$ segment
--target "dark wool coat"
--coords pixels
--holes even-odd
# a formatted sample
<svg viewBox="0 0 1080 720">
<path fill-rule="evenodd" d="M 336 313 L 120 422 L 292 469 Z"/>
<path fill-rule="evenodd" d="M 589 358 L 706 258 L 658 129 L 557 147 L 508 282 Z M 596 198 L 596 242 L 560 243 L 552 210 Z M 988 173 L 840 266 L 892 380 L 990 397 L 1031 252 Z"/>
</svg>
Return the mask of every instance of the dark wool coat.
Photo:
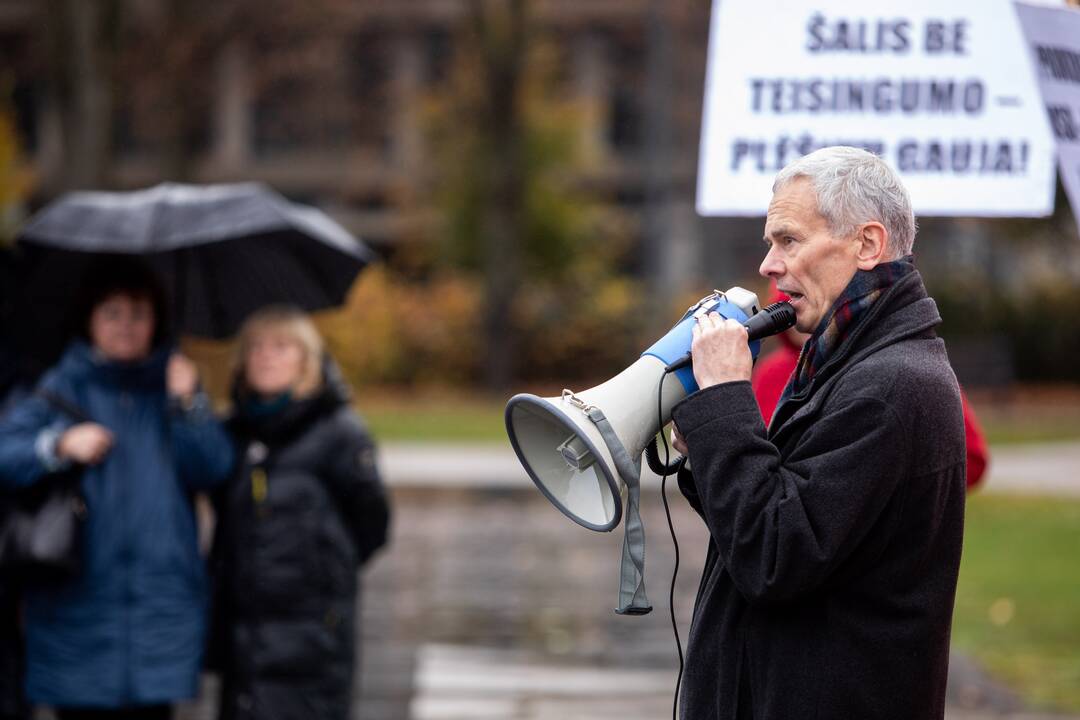
<svg viewBox="0 0 1080 720">
<path fill-rule="evenodd" d="M 788 340 L 789 332 L 780 334 L 781 346 L 756 363 L 751 381 L 753 390 L 764 419 L 768 424 L 785 387 L 797 365 L 801 347 L 797 347 Z M 989 460 L 988 445 L 974 411 L 961 388 L 961 397 L 965 429 L 966 459 L 966 484 L 969 491 L 978 486 L 984 477 Z"/>
<path fill-rule="evenodd" d="M 354 659 L 359 568 L 386 542 L 389 515 L 387 501 L 375 467 L 373 443 L 357 414 L 350 407 L 348 393 L 335 370 L 328 368 L 328 382 L 319 394 L 260 418 L 239 415 L 228 424 L 237 441 L 240 471 L 217 503 L 221 524 L 215 542 L 216 607 L 214 649 L 223 677 L 222 718 L 273 720 L 346 719 L 349 715 Z"/>
<path fill-rule="evenodd" d="M 964 427 L 958 387 L 943 345 L 932 330 L 941 320 L 916 271 L 894 284 L 870 309 L 803 392 L 782 403 L 767 432 L 748 382 L 727 383 L 697 392 L 676 406 L 673 417 L 687 441 L 692 471 L 680 473 L 680 488 L 709 527 L 711 538 L 689 638 L 687 665 L 680 701 L 682 719 L 921 720 L 943 717 L 951 618 L 961 550 L 965 483 Z"/>
</svg>

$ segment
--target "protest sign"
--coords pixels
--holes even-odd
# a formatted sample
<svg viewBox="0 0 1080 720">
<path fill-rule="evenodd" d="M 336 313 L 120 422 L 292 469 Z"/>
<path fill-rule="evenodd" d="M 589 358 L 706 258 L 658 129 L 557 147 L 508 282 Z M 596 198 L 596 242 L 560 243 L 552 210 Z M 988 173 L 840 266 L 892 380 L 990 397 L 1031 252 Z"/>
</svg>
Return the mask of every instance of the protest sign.
<svg viewBox="0 0 1080 720">
<path fill-rule="evenodd" d="M 698 212 L 704 215 L 764 215 L 776 172 L 795 158 L 826 145 L 855 145 L 876 152 L 901 173 L 918 214 L 942 216 L 1044 216 L 1053 209 L 1054 167 L 1052 136 L 1037 88 L 1034 69 L 1011 0 L 910 0 L 904 3 L 858 0 L 717 0 L 713 5 L 698 182 Z"/>
<path fill-rule="evenodd" d="M 1030 47 L 1042 96 L 1055 140 L 1058 166 L 1074 214 L 1080 224 L 1080 10 L 1039 7 L 1017 2 L 1016 7 L 1026 39 Z"/>
</svg>

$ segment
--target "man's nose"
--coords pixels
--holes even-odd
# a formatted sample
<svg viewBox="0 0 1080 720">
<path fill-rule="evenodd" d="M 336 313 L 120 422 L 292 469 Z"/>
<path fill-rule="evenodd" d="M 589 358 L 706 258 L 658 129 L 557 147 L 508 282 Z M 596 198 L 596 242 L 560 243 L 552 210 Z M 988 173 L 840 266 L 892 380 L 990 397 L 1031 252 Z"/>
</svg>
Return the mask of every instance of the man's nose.
<svg viewBox="0 0 1080 720">
<path fill-rule="evenodd" d="M 775 250 L 775 246 L 771 246 L 767 252 L 759 268 L 759 274 L 764 277 L 773 278 L 783 274 L 784 270 L 783 264 L 777 256 Z"/>
</svg>

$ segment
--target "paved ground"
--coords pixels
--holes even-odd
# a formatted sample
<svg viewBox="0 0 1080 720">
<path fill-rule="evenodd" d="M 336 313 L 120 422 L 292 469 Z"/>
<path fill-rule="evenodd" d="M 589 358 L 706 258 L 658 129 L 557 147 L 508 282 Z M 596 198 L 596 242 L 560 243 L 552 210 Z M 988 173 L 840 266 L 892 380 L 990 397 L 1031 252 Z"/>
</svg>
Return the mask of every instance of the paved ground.
<svg viewBox="0 0 1080 720">
<path fill-rule="evenodd" d="M 531 485 L 508 443 L 503 445 L 393 444 L 381 449 L 381 465 L 389 482 L 398 486 L 478 487 L 527 487 Z M 997 447 L 991 448 L 991 459 L 985 489 L 992 492 L 1012 492 L 1080 496 L 1080 442 L 1064 442 Z"/>
<path fill-rule="evenodd" d="M 645 480 L 642 507 L 648 541 L 647 580 L 654 613 L 640 618 L 614 615 L 621 533 L 597 534 L 578 527 L 554 510 L 529 482 L 507 446 L 390 446 L 382 450 L 381 464 L 393 492 L 396 511 L 392 547 L 375 561 L 366 576 L 361 640 L 363 655 L 355 720 L 655 720 L 669 716 L 677 660 L 668 614 L 668 591 L 675 558 L 655 480 Z M 1080 444 L 994 450 L 987 490 L 1080 494 L 1080 448 Z M 950 671 L 948 720 L 1050 720 L 1050 716 L 1027 713 L 1013 695 L 996 685 L 966 658 L 957 656 Z M 669 487 L 675 524 L 683 550 L 676 590 L 676 614 L 685 638 L 706 540 L 705 527 Z M 211 679 L 200 702 L 183 709 L 182 720 L 209 720 L 215 688 Z"/>
<path fill-rule="evenodd" d="M 1080 497 L 1080 442 L 1062 442 L 1024 445 L 992 448 L 990 469 L 987 490 L 997 492 L 1043 494 Z"/>
<path fill-rule="evenodd" d="M 414 720 L 565 720 L 655 720 L 671 716 L 672 675 L 667 671 L 542 664 L 513 651 L 435 645 L 423 647 L 418 664 L 416 694 L 410 708 Z M 946 720 L 1071 720 L 1065 717 L 1025 712 L 1020 702 L 1009 692 L 997 687 L 964 657 L 953 658 Z"/>
</svg>

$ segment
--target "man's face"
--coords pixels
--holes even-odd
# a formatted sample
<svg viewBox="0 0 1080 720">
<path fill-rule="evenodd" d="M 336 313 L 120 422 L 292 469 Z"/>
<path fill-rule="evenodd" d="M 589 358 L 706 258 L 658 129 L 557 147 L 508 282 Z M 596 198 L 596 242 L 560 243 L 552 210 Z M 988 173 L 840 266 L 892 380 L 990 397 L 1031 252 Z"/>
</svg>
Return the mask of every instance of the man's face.
<svg viewBox="0 0 1080 720">
<path fill-rule="evenodd" d="M 858 242 L 856 238 L 836 238 L 830 234 L 826 219 L 818 212 L 816 195 L 808 179 L 798 178 L 775 192 L 768 210 L 764 238 L 769 249 L 758 271 L 761 275 L 775 280 L 778 289 L 791 296 L 791 303 L 796 312 L 796 329 L 803 333 L 812 333 L 858 269 Z"/>
</svg>

